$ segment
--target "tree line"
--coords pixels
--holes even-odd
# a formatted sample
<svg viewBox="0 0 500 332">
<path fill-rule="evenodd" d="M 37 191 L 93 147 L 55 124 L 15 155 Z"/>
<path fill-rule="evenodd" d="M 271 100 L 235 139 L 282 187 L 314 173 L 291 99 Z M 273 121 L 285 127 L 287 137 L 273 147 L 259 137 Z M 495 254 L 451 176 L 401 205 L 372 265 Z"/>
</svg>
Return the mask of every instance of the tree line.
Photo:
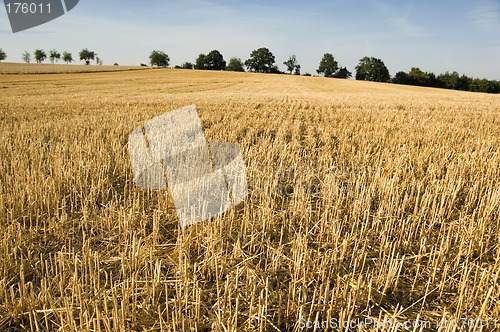
<svg viewBox="0 0 500 332">
<path fill-rule="evenodd" d="M 468 77 L 455 72 L 436 75 L 431 72 L 424 72 L 418 68 L 414 67 L 408 72 L 400 71 L 391 77 L 388 69 L 382 60 L 374 57 L 363 57 L 355 68 L 355 79 L 360 80 L 440 88 L 477 92 L 500 93 L 500 82 L 496 80 L 491 80 Z M 223 70 L 244 72 L 245 68 L 251 72 L 301 75 L 301 67 L 294 53 L 283 63 L 287 68 L 286 72 L 281 72 L 276 63 L 275 55 L 267 48 L 263 47 L 251 52 L 249 59 L 243 61 L 239 58 L 233 56 L 227 64 L 222 54 L 217 50 L 213 50 L 206 54 L 200 54 L 194 63 L 186 62 L 181 65 L 177 65 L 173 68 L 207 70 Z M 352 77 L 352 73 L 346 68 L 339 64 L 331 53 L 325 53 L 322 58 L 316 71 L 319 76 L 348 79 Z M 48 57 L 52 63 L 62 60 L 68 64 L 74 61 L 72 54 L 66 51 L 61 54 L 55 48 L 47 53 L 43 49 L 38 49 L 33 52 L 33 59 L 38 63 L 43 63 Z M 151 66 L 167 68 L 171 62 L 169 57 L 164 51 L 153 50 L 149 57 Z M 84 61 L 88 65 L 94 60 L 99 66 L 102 62 L 95 52 L 83 48 L 79 53 L 80 61 Z M 32 59 L 32 54 L 25 50 L 22 56 L 24 62 L 30 63 Z M 0 61 L 5 60 L 7 55 L 0 47 Z M 304 73 L 303 76 L 311 76 L 311 73 Z"/>
<path fill-rule="evenodd" d="M 58 50 L 53 49 L 47 52 L 42 49 L 36 49 L 32 54 L 26 50 L 22 55 L 23 62 L 30 63 L 33 59 L 38 63 L 43 63 L 47 58 L 51 60 L 52 65 L 60 60 L 62 60 L 68 64 L 74 61 L 72 53 L 65 51 L 61 54 Z M 81 50 L 79 54 L 80 61 L 84 60 L 86 65 L 90 65 L 90 62 L 95 60 L 97 65 L 102 65 L 102 59 L 98 57 L 94 51 L 91 51 L 86 48 Z M 7 59 L 7 54 L 0 48 L 0 61 Z"/>
<path fill-rule="evenodd" d="M 355 79 L 369 81 L 411 85 L 491 93 L 500 93 L 500 81 L 481 79 L 460 75 L 456 72 L 437 75 L 421 71 L 419 68 L 413 68 L 407 73 L 403 71 L 398 72 L 392 78 L 388 69 L 382 60 L 374 57 L 362 57 L 355 69 Z M 243 62 L 240 58 L 232 57 L 227 64 L 222 55 L 217 49 L 205 54 L 200 54 L 194 63 L 186 62 L 182 65 L 177 65 L 173 68 L 213 70 L 245 71 L 245 67 L 251 72 L 284 74 L 275 63 L 275 57 L 268 48 L 263 47 L 251 52 L 250 58 Z M 340 66 L 331 53 L 325 53 L 322 58 L 316 71 L 318 75 L 326 77 L 341 78 L 347 79 L 352 77 L 352 73 L 345 67 Z M 169 67 L 170 58 L 165 52 L 155 50 L 150 53 L 150 66 Z M 296 56 L 292 54 L 289 59 L 283 62 L 287 69 L 288 74 L 301 75 L 301 68 Z M 304 73 L 305 76 L 312 76 L 308 73 Z"/>
<path fill-rule="evenodd" d="M 422 86 L 460 90 L 467 91 L 493 93 L 500 93 L 500 81 L 475 78 L 469 77 L 465 75 L 461 75 L 455 71 L 451 73 L 447 72 L 437 75 L 431 72 L 424 72 L 418 68 L 414 67 L 408 72 L 401 71 L 396 73 L 390 82 L 400 84 Z"/>
</svg>

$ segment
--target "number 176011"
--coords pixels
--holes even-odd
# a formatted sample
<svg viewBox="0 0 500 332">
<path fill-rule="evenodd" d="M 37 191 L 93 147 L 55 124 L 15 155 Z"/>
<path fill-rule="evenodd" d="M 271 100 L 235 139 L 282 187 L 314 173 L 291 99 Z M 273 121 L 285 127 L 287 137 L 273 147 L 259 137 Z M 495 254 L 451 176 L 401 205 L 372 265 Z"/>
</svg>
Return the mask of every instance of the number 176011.
<svg viewBox="0 0 500 332">
<path fill-rule="evenodd" d="M 51 5 L 50 3 L 46 4 L 40 3 L 39 4 L 35 3 L 27 3 L 17 2 L 15 3 L 7 3 L 6 6 L 8 14 L 14 13 L 15 14 L 41 14 L 45 13 L 50 14 L 51 12 Z"/>
</svg>

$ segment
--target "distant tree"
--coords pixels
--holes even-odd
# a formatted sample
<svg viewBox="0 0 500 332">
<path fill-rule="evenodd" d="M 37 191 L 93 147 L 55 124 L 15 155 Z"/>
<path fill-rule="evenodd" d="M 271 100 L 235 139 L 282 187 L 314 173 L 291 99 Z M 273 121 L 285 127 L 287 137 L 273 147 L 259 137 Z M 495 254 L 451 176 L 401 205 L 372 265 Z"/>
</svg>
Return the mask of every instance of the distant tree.
<svg viewBox="0 0 500 332">
<path fill-rule="evenodd" d="M 214 70 L 224 70 L 226 67 L 226 63 L 221 53 L 217 50 L 213 50 L 206 55 L 204 54 L 200 54 L 196 60 L 195 69 Z"/>
<path fill-rule="evenodd" d="M 356 67 L 356 80 L 362 80 L 380 82 L 389 82 L 390 78 L 389 72 L 383 61 L 377 58 L 371 57 L 365 57 L 360 59 L 359 63 Z"/>
<path fill-rule="evenodd" d="M 466 91 L 470 90 L 469 88 L 472 82 L 472 78 L 469 77 L 465 75 L 462 75 L 458 81 L 458 84 L 457 89 L 460 90 Z"/>
<path fill-rule="evenodd" d="M 170 59 L 168 55 L 162 51 L 161 51 L 156 50 L 152 51 L 149 57 L 151 66 L 155 66 L 164 68 L 168 67 Z"/>
<path fill-rule="evenodd" d="M 217 50 L 212 50 L 207 56 L 207 60 L 208 68 L 206 69 L 217 70 L 225 70 L 226 66 L 226 62 L 223 57 L 221 53 Z"/>
<path fill-rule="evenodd" d="M 71 53 L 70 53 L 66 51 L 64 51 L 62 57 L 63 61 L 67 63 L 65 64 L 68 64 L 74 61 Z"/>
<path fill-rule="evenodd" d="M 45 54 L 44 50 L 38 49 L 36 51 L 35 49 L 34 55 L 37 62 L 38 63 L 42 63 L 47 57 L 46 52 Z"/>
<path fill-rule="evenodd" d="M 423 72 L 423 71 L 416 67 L 413 67 L 407 75 L 406 80 L 407 80 L 407 84 L 419 86 L 435 87 L 437 82 L 435 75 L 432 73 Z"/>
<path fill-rule="evenodd" d="M 302 75 L 304 76 L 313 76 L 309 73 L 307 72 Z"/>
<path fill-rule="evenodd" d="M 7 58 L 7 54 L 0 48 L 0 61 L 5 60 Z"/>
<path fill-rule="evenodd" d="M 400 71 L 395 74 L 395 75 L 391 80 L 392 83 L 399 84 L 409 84 L 408 75 L 407 73 L 403 71 Z"/>
<path fill-rule="evenodd" d="M 27 51 L 25 51 L 22 56 L 24 62 L 26 63 L 30 63 L 31 61 L 31 54 Z"/>
<path fill-rule="evenodd" d="M 241 59 L 236 57 L 232 57 L 229 61 L 228 66 L 227 64 L 226 70 L 231 71 L 243 72 L 245 71 L 244 66 L 244 64 Z"/>
<path fill-rule="evenodd" d="M 436 76 L 433 72 L 429 72 L 427 73 L 428 77 L 428 85 L 426 86 L 433 87 L 440 87 L 440 83 Z"/>
<path fill-rule="evenodd" d="M 115 61 L 114 66 L 118 66 L 120 65 L 116 62 Z"/>
<path fill-rule="evenodd" d="M 102 65 L 103 64 L 103 60 L 99 57 L 96 56 L 96 64 L 98 65 Z"/>
<path fill-rule="evenodd" d="M 252 51 L 249 59 L 245 61 L 245 65 L 250 71 L 265 73 L 270 73 L 278 67 L 272 65 L 275 63 L 275 58 L 268 48 L 259 48 L 259 49 Z"/>
<path fill-rule="evenodd" d="M 334 75 L 335 78 L 340 78 L 347 79 L 351 77 L 352 77 L 352 73 L 345 67 L 341 67 Z"/>
<path fill-rule="evenodd" d="M 54 61 L 56 61 L 60 59 L 61 57 L 61 55 L 57 50 L 53 49 L 49 51 L 49 57 L 52 64 L 54 64 Z"/>
<path fill-rule="evenodd" d="M 417 67 L 412 67 L 410 71 L 407 76 L 407 78 L 409 82 L 409 84 L 413 85 L 422 86 L 426 86 L 428 81 L 428 75 L 421 70 Z"/>
<path fill-rule="evenodd" d="M 79 52 L 80 60 L 80 61 L 83 60 L 85 61 L 86 65 L 89 65 L 91 60 L 94 60 L 96 56 L 96 54 L 94 51 L 90 51 L 86 48 L 87 49 L 84 49 Z"/>
<path fill-rule="evenodd" d="M 491 80 L 492 81 L 488 81 L 488 89 L 487 91 L 483 90 L 483 92 L 494 93 L 500 93 L 500 83 L 499 81 Z"/>
<path fill-rule="evenodd" d="M 286 62 L 285 60 L 283 63 L 287 68 L 287 70 L 291 75 L 294 71 L 294 70 L 300 74 L 300 66 L 298 63 L 296 56 L 293 53 Z"/>
<path fill-rule="evenodd" d="M 204 54 L 199 54 L 199 55 L 195 62 L 194 69 L 201 70 L 205 69 L 206 59 L 206 55 Z"/>
<path fill-rule="evenodd" d="M 272 65 L 270 69 L 270 73 L 279 74 L 285 74 L 284 72 L 280 71 L 278 66 L 276 65 Z"/>
<path fill-rule="evenodd" d="M 496 93 L 500 93 L 500 81 L 492 81 L 495 94 Z"/>
<path fill-rule="evenodd" d="M 200 53 L 196 60 L 194 65 L 194 69 L 199 70 L 204 70 L 206 65 L 206 55 L 201 53 Z"/>
<path fill-rule="evenodd" d="M 300 75 L 300 72 L 301 68 L 300 64 L 298 64 L 295 66 L 294 75 Z"/>
<path fill-rule="evenodd" d="M 194 65 L 193 64 L 189 62 L 185 62 L 181 67 L 181 68 L 186 69 L 193 69 L 194 67 Z"/>
<path fill-rule="evenodd" d="M 494 81 L 490 81 L 486 79 L 479 79 L 477 78 L 472 80 L 469 86 L 469 90 L 475 92 L 495 93 L 499 93 L 496 90 L 496 85 Z"/>
<path fill-rule="evenodd" d="M 326 77 L 335 77 L 335 75 L 338 71 L 339 69 L 338 62 L 334 59 L 333 55 L 329 53 L 324 53 L 323 57 L 317 70 L 317 74 L 322 74 Z"/>
<path fill-rule="evenodd" d="M 485 79 L 481 79 L 480 81 L 480 85 L 479 85 L 481 89 L 480 91 L 482 92 L 493 93 L 500 93 L 500 85 L 498 81 L 491 80 L 491 81 Z"/>
<path fill-rule="evenodd" d="M 438 75 L 438 79 L 440 83 L 441 87 L 449 89 L 456 89 L 458 86 L 459 81 L 460 77 L 458 73 L 459 72 L 453 71 L 455 72 L 449 73 L 448 71 L 443 74 Z"/>
</svg>

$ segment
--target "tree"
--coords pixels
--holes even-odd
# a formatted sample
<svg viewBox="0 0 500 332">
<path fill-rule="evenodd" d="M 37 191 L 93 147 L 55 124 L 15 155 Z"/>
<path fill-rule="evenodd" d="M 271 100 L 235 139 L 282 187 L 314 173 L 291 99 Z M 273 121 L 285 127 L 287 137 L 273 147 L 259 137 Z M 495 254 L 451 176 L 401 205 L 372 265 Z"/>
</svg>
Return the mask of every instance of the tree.
<svg viewBox="0 0 500 332">
<path fill-rule="evenodd" d="M 417 67 L 413 67 L 407 75 L 407 84 L 419 86 L 434 86 L 435 76 L 433 73 L 428 73 L 424 72 L 418 68 Z"/>
<path fill-rule="evenodd" d="M 284 74 L 284 72 L 280 71 L 278 66 L 276 65 L 272 65 L 270 69 L 269 73 L 280 74 Z"/>
<path fill-rule="evenodd" d="M 457 88 L 460 77 L 458 73 L 459 72 L 454 71 L 453 73 L 449 73 L 448 71 L 443 74 L 438 75 L 438 79 L 440 83 L 443 88 L 451 89 L 455 89 Z"/>
<path fill-rule="evenodd" d="M 298 63 L 296 56 L 293 54 L 292 54 L 287 61 L 283 62 L 283 64 L 287 67 L 287 71 L 288 71 L 290 75 L 295 69 L 295 73 L 299 75 L 300 75 L 300 66 Z"/>
<path fill-rule="evenodd" d="M 232 57 L 229 61 L 228 66 L 227 64 L 226 70 L 231 71 L 243 72 L 245 71 L 244 66 L 244 64 L 241 59 L 236 57 Z"/>
<path fill-rule="evenodd" d="M 462 75 L 459 79 L 457 89 L 459 90 L 468 91 L 470 86 L 472 82 L 472 78 L 469 77 L 465 75 Z"/>
<path fill-rule="evenodd" d="M 207 69 L 214 70 L 225 70 L 226 66 L 226 63 L 221 53 L 217 50 L 213 50 L 208 54 L 206 59 L 207 61 Z"/>
<path fill-rule="evenodd" d="M 57 50 L 53 49 L 49 51 L 49 57 L 51 61 L 51 62 L 53 65 L 55 60 L 59 60 L 61 57 L 61 55 Z"/>
<path fill-rule="evenodd" d="M 408 75 L 407 73 L 403 71 L 398 71 L 391 80 L 391 83 L 400 84 L 409 84 Z"/>
<path fill-rule="evenodd" d="M 389 82 L 390 78 L 389 72 L 382 60 L 372 57 L 365 57 L 360 59 L 359 63 L 356 67 L 356 80 L 362 80 L 380 82 Z"/>
<path fill-rule="evenodd" d="M 102 65 L 103 64 L 103 60 L 99 57 L 96 57 L 96 64 L 98 65 Z"/>
<path fill-rule="evenodd" d="M 193 69 L 194 67 L 194 65 L 193 64 L 189 62 L 185 62 L 181 67 L 183 69 Z"/>
<path fill-rule="evenodd" d="M 477 79 L 473 79 L 469 87 L 469 90 L 475 92 L 493 92 L 495 91 L 490 91 L 490 84 L 492 88 L 493 87 L 492 82 L 491 82 L 486 79 L 481 79 L 475 78 Z"/>
<path fill-rule="evenodd" d="M 204 54 L 199 54 L 198 58 L 196 60 L 194 67 L 194 69 L 200 70 L 205 69 L 206 57 L 206 55 Z"/>
<path fill-rule="evenodd" d="M 226 63 L 221 53 L 217 50 L 212 51 L 206 55 L 204 54 L 200 54 L 196 60 L 195 69 L 214 70 L 224 70 L 226 67 Z"/>
<path fill-rule="evenodd" d="M 0 61 L 5 60 L 7 58 L 7 54 L 0 48 Z"/>
<path fill-rule="evenodd" d="M 31 62 L 31 54 L 27 51 L 25 51 L 22 56 L 24 62 L 29 63 Z"/>
<path fill-rule="evenodd" d="M 152 51 L 149 57 L 151 66 L 155 66 L 159 67 L 166 68 L 169 64 L 170 59 L 168 55 L 162 51 L 155 50 L 153 51 Z"/>
<path fill-rule="evenodd" d="M 492 80 L 490 81 L 487 80 L 486 79 L 487 83 L 487 91 L 484 86 L 482 89 L 482 92 L 493 93 L 500 93 L 500 82 Z M 483 82 L 485 81 L 484 79 L 480 81 Z"/>
<path fill-rule="evenodd" d="M 97 54 L 93 51 L 89 51 L 86 47 L 86 49 L 81 50 L 79 54 L 80 58 L 80 61 L 83 60 L 85 61 L 86 65 L 89 65 L 91 60 L 94 60 Z"/>
<path fill-rule="evenodd" d="M 301 67 L 298 63 L 295 67 L 294 75 L 300 75 L 300 73 Z"/>
<path fill-rule="evenodd" d="M 273 65 L 275 62 L 275 58 L 268 48 L 259 48 L 259 49 L 252 51 L 249 59 L 245 61 L 245 65 L 250 71 L 265 73 L 269 73 L 273 70 L 274 71 Z"/>
<path fill-rule="evenodd" d="M 38 49 L 36 51 L 35 49 L 34 55 L 37 62 L 38 63 L 39 63 L 43 62 L 46 58 L 47 56 L 44 50 Z"/>
<path fill-rule="evenodd" d="M 352 77 L 352 73 L 345 67 L 341 67 L 334 75 L 335 78 L 340 78 L 347 79 L 351 77 Z"/>
<path fill-rule="evenodd" d="M 500 86 L 498 82 L 496 81 L 490 81 L 486 79 L 478 79 L 476 78 L 471 82 L 470 87 L 470 91 L 480 92 L 491 93 L 499 93 L 500 91 Z"/>
<path fill-rule="evenodd" d="M 62 57 L 63 61 L 67 63 L 65 64 L 68 64 L 74 61 L 71 53 L 70 53 L 66 51 L 64 51 Z"/>
<path fill-rule="evenodd" d="M 323 56 L 322 60 L 320 62 L 319 69 L 318 67 L 317 72 L 318 74 L 322 74 L 326 77 L 334 77 L 336 73 L 337 73 L 339 69 L 338 62 L 334 59 L 333 55 L 329 53 L 325 53 Z"/>
</svg>

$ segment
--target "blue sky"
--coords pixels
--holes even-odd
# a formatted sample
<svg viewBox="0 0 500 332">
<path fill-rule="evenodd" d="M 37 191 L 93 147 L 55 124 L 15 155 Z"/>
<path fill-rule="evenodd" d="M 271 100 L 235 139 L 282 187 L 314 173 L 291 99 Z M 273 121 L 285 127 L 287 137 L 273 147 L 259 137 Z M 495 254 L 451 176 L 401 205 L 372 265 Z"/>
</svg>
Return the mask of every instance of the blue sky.
<svg viewBox="0 0 500 332">
<path fill-rule="evenodd" d="M 171 58 L 171 65 L 180 64 L 186 61 L 194 62 L 198 54 L 218 49 L 227 61 L 233 56 L 246 60 L 251 51 L 260 47 L 268 47 L 274 54 L 280 69 L 285 70 L 283 63 L 292 53 L 297 56 L 303 72 L 315 73 L 323 54 L 332 53 L 337 61 L 354 73 L 356 64 L 363 56 L 374 56 L 383 60 L 393 76 L 399 70 L 409 71 L 413 67 L 437 73 L 454 70 L 470 76 L 500 80 L 500 0 L 412 1 L 362 0 L 262 1 L 219 0 L 115 1 L 80 0 L 79 5 L 67 14 L 53 21 L 23 32 L 12 34 L 4 6 L 0 6 L 0 46 L 8 55 L 7 61 L 20 62 L 22 53 L 26 50 L 32 52 L 38 48 L 72 52 L 75 58 L 81 48 L 93 49 L 106 64 L 137 65 L 148 62 L 148 55 L 153 49 L 164 50 Z"/>
</svg>

